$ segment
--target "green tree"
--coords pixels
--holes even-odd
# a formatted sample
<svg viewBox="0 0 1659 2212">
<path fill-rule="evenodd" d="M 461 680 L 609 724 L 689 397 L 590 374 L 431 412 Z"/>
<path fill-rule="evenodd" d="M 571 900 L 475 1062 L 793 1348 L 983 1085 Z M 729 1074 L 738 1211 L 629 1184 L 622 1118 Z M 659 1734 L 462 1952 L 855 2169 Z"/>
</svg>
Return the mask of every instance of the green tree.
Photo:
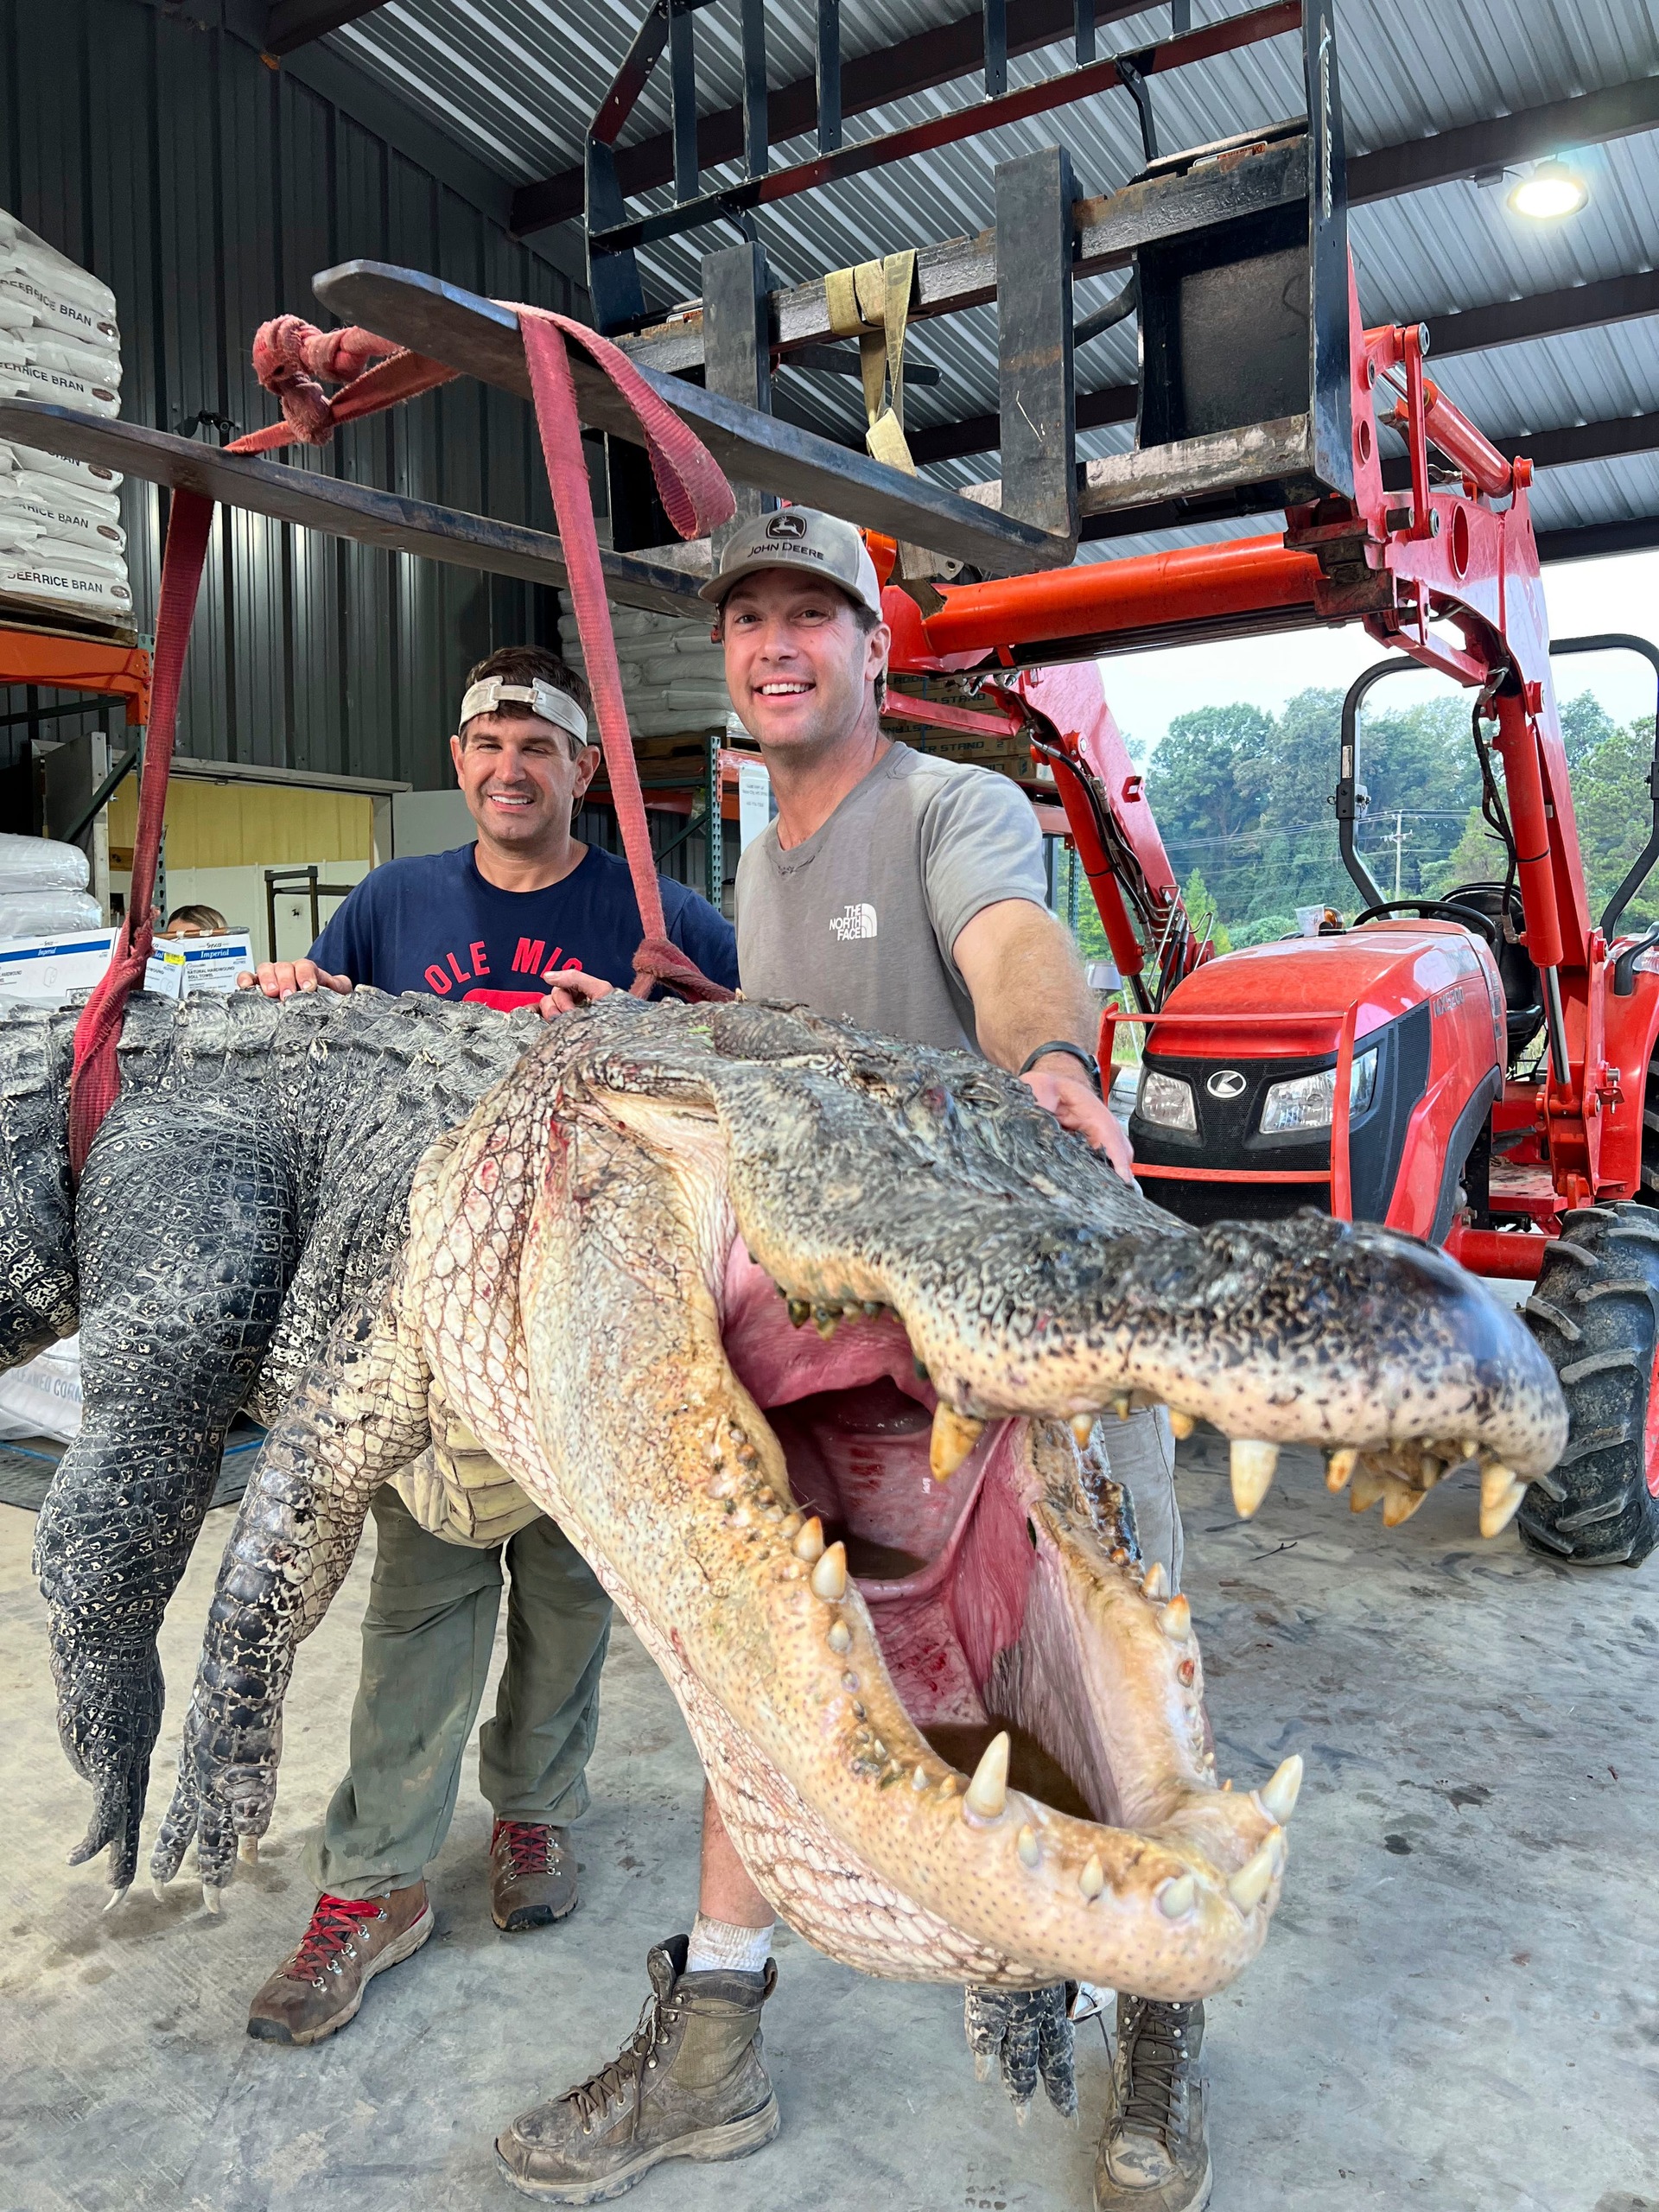
<svg viewBox="0 0 1659 2212">
<path fill-rule="evenodd" d="M 1573 776 L 1574 802 L 1592 916 L 1599 914 L 1643 849 L 1652 825 L 1654 802 L 1647 780 L 1654 756 L 1654 724 L 1644 717 L 1622 729 L 1614 728 L 1580 760 Z M 1632 899 L 1620 926 L 1647 926 L 1659 918 L 1659 879 L 1650 878 Z"/>
<path fill-rule="evenodd" d="M 1226 924 L 1221 920 L 1216 903 L 1201 871 L 1195 867 L 1189 876 L 1183 894 L 1183 899 L 1194 938 L 1201 941 L 1208 931 L 1217 953 L 1226 953 L 1234 948 Z"/>
</svg>

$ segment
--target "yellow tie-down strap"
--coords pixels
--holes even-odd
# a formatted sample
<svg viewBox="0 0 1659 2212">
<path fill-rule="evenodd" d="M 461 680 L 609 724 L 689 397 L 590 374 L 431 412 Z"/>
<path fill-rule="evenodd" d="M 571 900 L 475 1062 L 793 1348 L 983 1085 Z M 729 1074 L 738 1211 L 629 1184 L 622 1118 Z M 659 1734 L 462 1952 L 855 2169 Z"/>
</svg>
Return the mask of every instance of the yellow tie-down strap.
<svg viewBox="0 0 1659 2212">
<path fill-rule="evenodd" d="M 915 278 L 917 251 L 911 250 L 828 274 L 824 281 L 828 316 L 833 335 L 857 338 L 867 420 L 866 448 L 873 458 L 913 476 L 918 473 L 904 432 L 904 348 Z M 898 549 L 893 581 L 925 586 L 930 578 L 954 572 L 954 567 L 925 548 L 902 543 Z M 928 613 L 943 602 L 935 592 L 914 593 Z"/>
</svg>

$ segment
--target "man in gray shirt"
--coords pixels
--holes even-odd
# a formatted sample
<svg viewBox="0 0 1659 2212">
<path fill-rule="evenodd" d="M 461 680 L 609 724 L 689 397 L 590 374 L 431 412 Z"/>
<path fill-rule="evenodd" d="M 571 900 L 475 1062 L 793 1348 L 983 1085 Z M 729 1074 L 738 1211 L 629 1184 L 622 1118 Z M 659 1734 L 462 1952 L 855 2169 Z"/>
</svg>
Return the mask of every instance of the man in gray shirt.
<svg viewBox="0 0 1659 2212">
<path fill-rule="evenodd" d="M 1028 800 L 1008 779 L 894 744 L 880 729 L 889 637 L 873 563 L 856 530 L 816 511 L 791 507 L 734 537 L 704 596 L 716 605 L 731 700 L 769 767 L 778 816 L 741 855 L 735 889 L 740 972 L 747 996 L 785 999 L 906 1040 L 982 1053 L 1026 1079 L 1042 1103 L 1129 1173 L 1128 1145 L 1102 1097 L 1091 1052 L 1097 1015 L 1070 936 L 1046 908 L 1041 838 Z M 771 1988 L 772 1908 L 753 1885 L 706 1791 L 699 1908 L 692 1933 L 652 1955 L 664 2023 L 675 2007 L 686 2040 L 653 2071 L 611 2069 L 520 2117 L 497 2145 L 508 2174 L 526 2192 L 574 2204 L 621 2192 L 664 2158 L 738 2157 L 772 2139 L 779 2120 L 758 2047 L 760 2006 Z M 1196 2061 L 1203 2010 L 1120 1995 L 1113 2107 L 1100 2146 L 1094 2188 L 1098 2212 L 1203 2212 L 1211 2188 Z M 1179 1586 L 1180 1541 L 1167 1417 L 1141 1414 L 1103 1430 L 1115 1477 L 1132 1492 L 1145 1552 Z M 566 1010 L 609 988 L 585 976 L 559 976 L 543 1011 Z"/>
</svg>

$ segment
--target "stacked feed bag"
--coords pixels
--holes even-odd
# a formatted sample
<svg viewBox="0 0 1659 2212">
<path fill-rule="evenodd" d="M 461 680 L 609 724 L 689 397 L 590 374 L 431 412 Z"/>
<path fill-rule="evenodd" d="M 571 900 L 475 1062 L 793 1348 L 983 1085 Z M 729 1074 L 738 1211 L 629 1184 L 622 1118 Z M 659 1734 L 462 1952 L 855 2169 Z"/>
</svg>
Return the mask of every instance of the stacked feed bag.
<svg viewBox="0 0 1659 2212">
<path fill-rule="evenodd" d="M 638 740 L 721 727 L 733 710 L 724 680 L 722 648 L 710 642 L 709 617 L 689 620 L 636 609 L 613 608 L 613 625 L 631 729 Z M 560 626 L 563 654 L 572 667 L 586 671 L 575 621 L 567 600 Z"/>
<path fill-rule="evenodd" d="M 108 468 L 60 459 L 32 446 L 0 443 L 0 594 L 121 623 L 130 621 L 132 607 L 117 493 L 121 477 Z M 0 210 L 0 393 L 114 416 L 120 410 L 121 360 L 113 295 L 100 283 Z"/>
<path fill-rule="evenodd" d="M 86 854 L 77 846 L 42 838 L 0 833 L 0 941 L 33 940 L 100 928 L 104 919 L 99 905 L 87 893 L 89 866 Z"/>
</svg>

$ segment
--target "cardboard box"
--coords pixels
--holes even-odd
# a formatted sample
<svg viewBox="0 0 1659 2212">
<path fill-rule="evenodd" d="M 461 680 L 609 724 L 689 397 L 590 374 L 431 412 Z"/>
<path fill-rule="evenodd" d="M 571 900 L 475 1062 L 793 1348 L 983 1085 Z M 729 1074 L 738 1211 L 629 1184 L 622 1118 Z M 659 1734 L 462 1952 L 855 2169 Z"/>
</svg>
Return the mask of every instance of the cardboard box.
<svg viewBox="0 0 1659 2212">
<path fill-rule="evenodd" d="M 176 999 L 203 991 L 226 994 L 235 990 L 237 974 L 257 968 L 249 931 L 236 931 L 194 938 L 157 939 L 147 966 L 144 988 L 151 993 Z"/>
<path fill-rule="evenodd" d="M 109 964 L 117 933 L 112 931 L 76 932 L 38 938 L 0 940 L 0 996 L 44 1003 L 63 1003 L 73 991 L 91 988 L 100 980 Z"/>
</svg>

